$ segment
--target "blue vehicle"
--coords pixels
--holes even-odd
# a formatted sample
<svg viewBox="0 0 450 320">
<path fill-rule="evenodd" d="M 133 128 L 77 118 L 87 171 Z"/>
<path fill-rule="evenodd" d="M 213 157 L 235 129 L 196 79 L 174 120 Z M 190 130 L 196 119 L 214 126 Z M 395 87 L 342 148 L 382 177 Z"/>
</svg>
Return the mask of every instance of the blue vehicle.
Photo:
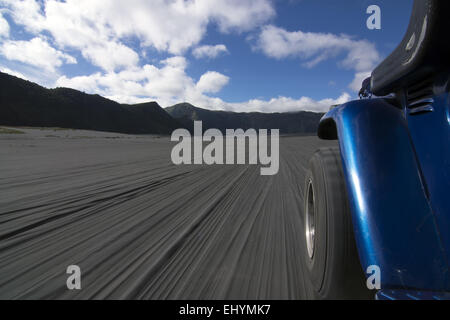
<svg viewBox="0 0 450 320">
<path fill-rule="evenodd" d="M 305 182 L 304 213 L 305 235 L 305 261 L 309 274 L 311 290 L 317 298 L 437 299 L 450 299 L 450 37 L 450 1 L 438 0 L 416 0 L 406 36 L 396 50 L 373 71 L 370 82 L 361 91 L 363 99 L 335 107 L 322 118 L 318 132 L 319 138 L 339 141 L 339 148 L 320 149 L 313 155 Z M 380 289 L 375 291 L 367 289 L 366 280 L 374 266 L 380 270 Z"/>
</svg>

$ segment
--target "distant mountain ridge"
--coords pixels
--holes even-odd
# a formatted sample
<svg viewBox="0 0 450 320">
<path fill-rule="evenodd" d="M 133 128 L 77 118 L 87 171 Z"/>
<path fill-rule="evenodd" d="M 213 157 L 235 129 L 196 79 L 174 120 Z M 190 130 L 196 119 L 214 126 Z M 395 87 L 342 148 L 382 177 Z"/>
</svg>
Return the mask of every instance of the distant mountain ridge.
<svg viewBox="0 0 450 320">
<path fill-rule="evenodd" d="M 0 72 L 0 125 L 15 126 L 46 127 L 54 127 L 137 134 L 171 134 L 176 128 L 186 128 L 192 131 L 195 119 L 203 122 L 203 129 L 217 128 L 224 133 L 226 129 L 280 129 L 280 134 L 300 134 L 311 135 L 316 133 L 319 122 L 323 114 L 302 111 L 286 113 L 240 113 L 224 111 L 215 111 L 198 108 L 188 103 L 182 103 L 163 109 L 155 102 L 132 105 L 118 103 L 100 96 L 88 94 L 73 89 L 65 88 L 48 89 L 31 82 Z"/>
<path fill-rule="evenodd" d="M 192 131 L 193 129 L 193 121 L 202 121 L 204 131 L 211 128 L 216 128 L 220 130 L 224 133 L 226 129 L 235 129 L 240 128 L 246 130 L 250 128 L 258 129 L 280 129 L 280 133 L 285 134 L 316 134 L 319 122 L 323 114 L 303 111 L 284 113 L 260 113 L 256 112 L 246 113 L 241 113 L 222 111 L 215 111 L 198 108 L 188 103 L 181 103 L 165 109 L 169 114 L 180 122 L 185 127 Z"/>
<path fill-rule="evenodd" d="M 182 126 L 178 121 L 173 118 L 155 102 L 133 105 L 120 104 L 97 95 L 91 95 L 72 89 L 65 88 L 47 89 L 31 82 L 0 72 L 0 124 L 14 126 L 56 127 L 137 134 L 169 134 L 174 130 Z"/>
</svg>

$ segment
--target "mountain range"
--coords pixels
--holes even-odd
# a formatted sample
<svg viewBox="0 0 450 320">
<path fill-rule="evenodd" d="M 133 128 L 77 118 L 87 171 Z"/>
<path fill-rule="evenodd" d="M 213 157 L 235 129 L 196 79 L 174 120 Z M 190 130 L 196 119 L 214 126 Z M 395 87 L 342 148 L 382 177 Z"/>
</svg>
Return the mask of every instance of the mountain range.
<svg viewBox="0 0 450 320">
<path fill-rule="evenodd" d="M 4 73 L 0 73 L 0 124 L 12 126 L 53 127 L 93 130 L 135 134 L 168 134 L 183 125 L 173 118 L 155 102 L 133 105 L 120 104 L 100 96 L 87 94 L 76 90 L 65 88 L 47 89 L 36 84 Z"/>
<path fill-rule="evenodd" d="M 235 129 L 239 128 L 246 130 L 250 128 L 258 129 L 280 129 L 280 133 L 285 134 L 314 134 L 317 130 L 318 124 L 323 114 L 303 111 L 298 112 L 280 113 L 261 113 L 257 112 L 245 113 L 240 113 L 224 111 L 215 111 L 198 108 L 188 103 L 181 103 L 165 109 L 172 117 L 176 119 L 192 132 L 193 128 L 193 121 L 202 121 L 203 130 L 214 128 L 218 129 L 224 133 L 226 129 Z"/>
<path fill-rule="evenodd" d="M 280 129 L 281 134 L 315 134 L 319 121 L 323 114 L 302 111 L 286 113 L 240 113 L 224 111 L 215 111 L 198 108 L 188 103 L 182 103 L 163 109 L 155 102 L 131 105 L 118 103 L 100 96 L 88 94 L 73 89 L 65 88 L 48 89 L 31 82 L 0 72 L 0 125 L 15 126 L 46 127 L 55 127 L 104 131 L 134 134 L 169 134 L 178 128 L 186 128 L 192 130 L 194 121 L 202 121 L 204 130 L 216 128 L 225 133 L 225 129 Z"/>
</svg>

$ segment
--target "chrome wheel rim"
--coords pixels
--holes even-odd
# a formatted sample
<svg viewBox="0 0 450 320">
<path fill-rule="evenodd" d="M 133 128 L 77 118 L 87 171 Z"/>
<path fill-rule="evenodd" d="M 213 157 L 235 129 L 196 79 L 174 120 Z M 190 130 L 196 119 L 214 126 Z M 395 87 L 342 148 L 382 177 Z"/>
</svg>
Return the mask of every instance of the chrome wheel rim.
<svg viewBox="0 0 450 320">
<path fill-rule="evenodd" d="M 307 249 L 309 258 L 312 259 L 314 255 L 315 245 L 315 200 L 313 187 L 312 180 L 309 180 L 306 194 L 307 200 L 306 198 L 305 219 L 305 232 Z"/>
</svg>

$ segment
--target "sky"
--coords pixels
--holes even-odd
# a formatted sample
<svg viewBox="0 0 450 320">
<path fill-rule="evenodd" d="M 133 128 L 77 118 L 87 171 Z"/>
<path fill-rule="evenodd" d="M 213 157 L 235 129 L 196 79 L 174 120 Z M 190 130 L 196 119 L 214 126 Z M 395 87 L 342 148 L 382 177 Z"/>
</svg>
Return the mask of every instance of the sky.
<svg viewBox="0 0 450 320">
<path fill-rule="evenodd" d="M 321 112 L 329 109 L 330 105 L 343 103 L 356 98 L 362 82 L 380 62 L 394 50 L 405 34 L 414 0 L 125 0 L 0 0 L 0 71 L 32 81 L 49 88 L 68 87 L 92 94 L 98 94 L 121 103 L 136 103 L 156 101 L 164 108 L 180 102 L 188 102 L 198 107 L 215 110 L 274 112 L 309 111 Z M 368 30 L 366 23 L 370 15 L 366 11 L 370 5 L 378 5 L 381 10 L 381 30 Z"/>
</svg>

